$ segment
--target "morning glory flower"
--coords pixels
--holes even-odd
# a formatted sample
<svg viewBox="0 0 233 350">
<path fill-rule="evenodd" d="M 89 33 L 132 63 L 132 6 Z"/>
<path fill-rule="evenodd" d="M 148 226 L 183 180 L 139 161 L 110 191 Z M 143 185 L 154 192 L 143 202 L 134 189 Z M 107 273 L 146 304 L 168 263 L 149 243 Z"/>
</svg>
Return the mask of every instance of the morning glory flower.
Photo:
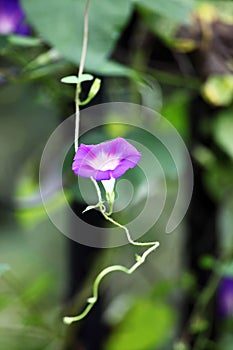
<svg viewBox="0 0 233 350">
<path fill-rule="evenodd" d="M 125 139 L 118 137 L 118 138 L 94 145 L 89 145 L 81 144 L 78 149 L 74 158 L 72 168 L 75 174 L 87 178 L 92 178 L 98 181 L 101 181 L 105 188 L 106 193 L 112 193 L 114 188 L 115 180 L 123 175 L 128 169 L 133 168 L 137 165 L 141 157 L 141 153 L 138 152 L 136 148 L 126 141 Z"/>
<path fill-rule="evenodd" d="M 14 34 L 25 35 L 29 35 L 30 33 L 30 27 L 24 22 L 25 18 L 25 16 L 20 4 L 20 0 L 0 0 L 0 35 Z"/>
<path fill-rule="evenodd" d="M 218 306 L 219 313 L 224 317 L 233 317 L 233 277 L 223 277 L 220 282 L 217 298 Z"/>
</svg>

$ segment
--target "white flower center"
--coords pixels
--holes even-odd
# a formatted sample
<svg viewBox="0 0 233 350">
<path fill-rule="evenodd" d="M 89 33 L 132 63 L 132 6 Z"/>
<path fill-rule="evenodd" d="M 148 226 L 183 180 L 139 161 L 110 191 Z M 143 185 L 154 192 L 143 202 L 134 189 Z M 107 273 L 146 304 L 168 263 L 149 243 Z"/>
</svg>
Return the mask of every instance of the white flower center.
<svg viewBox="0 0 233 350">
<path fill-rule="evenodd" d="M 95 169 L 104 171 L 107 170 L 113 170 L 117 167 L 119 163 L 119 159 L 111 158 L 113 159 L 109 158 L 109 156 L 105 153 L 103 152 L 97 155 L 99 156 L 95 159 L 91 160 L 91 164 Z"/>
<path fill-rule="evenodd" d="M 115 182 L 115 178 L 112 177 L 108 180 L 103 180 L 101 181 L 105 189 L 105 192 L 110 194 L 113 193 L 114 189 Z"/>
<path fill-rule="evenodd" d="M 118 166 L 119 162 L 119 160 L 115 159 L 111 159 L 106 161 L 105 161 L 101 167 L 102 172 L 103 171 L 108 170 L 113 170 Z"/>
</svg>

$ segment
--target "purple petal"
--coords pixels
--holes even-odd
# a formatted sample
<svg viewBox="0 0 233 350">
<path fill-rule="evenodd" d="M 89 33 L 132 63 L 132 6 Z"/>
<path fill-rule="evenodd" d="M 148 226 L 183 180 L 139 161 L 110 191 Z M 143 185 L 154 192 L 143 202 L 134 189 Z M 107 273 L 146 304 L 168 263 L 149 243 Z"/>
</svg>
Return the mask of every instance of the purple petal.
<svg viewBox="0 0 233 350">
<path fill-rule="evenodd" d="M 18 0 L 0 0 L 0 34 L 11 34 L 16 33 L 14 34 L 28 35 L 30 32 L 30 28 L 24 22 L 24 13 Z"/>
<path fill-rule="evenodd" d="M 121 176 L 130 168 L 135 167 L 141 158 L 141 154 L 137 151 L 135 147 L 122 138 L 116 138 L 116 139 L 108 141 L 95 145 L 87 145 L 81 144 L 78 149 L 74 158 L 72 168 L 75 174 L 85 177 L 92 177 L 98 181 L 110 179 L 112 177 L 117 178 Z"/>
<path fill-rule="evenodd" d="M 93 174 L 97 173 L 96 172 L 96 170 L 91 167 L 87 165 L 79 166 L 75 166 L 73 163 L 72 169 L 76 175 L 78 175 L 84 177 L 93 177 Z"/>
<path fill-rule="evenodd" d="M 93 178 L 98 181 L 105 180 L 109 180 L 111 177 L 111 171 L 108 170 L 104 171 L 98 170 L 100 171 L 98 171 L 94 174 Z"/>
<path fill-rule="evenodd" d="M 78 150 L 75 155 L 74 160 L 82 160 L 87 156 L 90 151 L 92 147 L 91 145 L 87 145 L 81 144 L 78 149 Z"/>
<path fill-rule="evenodd" d="M 112 177 L 114 178 L 118 178 L 122 176 L 129 168 L 132 168 L 136 166 L 137 164 L 138 163 L 133 163 L 129 161 L 125 160 L 123 160 L 112 172 Z"/>
<path fill-rule="evenodd" d="M 21 22 L 17 27 L 15 30 L 15 34 L 21 35 L 24 36 L 29 36 L 31 34 L 31 30 L 30 26 L 23 22 Z"/>
<path fill-rule="evenodd" d="M 224 317 L 233 317 L 233 277 L 223 277 L 220 283 L 217 296 L 218 308 L 220 314 Z"/>
<path fill-rule="evenodd" d="M 10 15 L 14 14 L 16 16 L 21 19 L 23 16 L 23 11 L 20 5 L 20 4 L 19 0 L 0 0 L 0 14 L 5 14 Z"/>
</svg>

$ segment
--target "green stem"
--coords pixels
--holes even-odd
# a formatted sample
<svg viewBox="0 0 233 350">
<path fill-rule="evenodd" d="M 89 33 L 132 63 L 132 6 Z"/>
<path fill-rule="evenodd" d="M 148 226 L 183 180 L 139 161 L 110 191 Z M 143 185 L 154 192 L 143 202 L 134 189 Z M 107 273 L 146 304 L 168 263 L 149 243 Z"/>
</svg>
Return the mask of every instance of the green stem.
<svg viewBox="0 0 233 350">
<path fill-rule="evenodd" d="M 195 322 L 195 317 L 204 317 L 205 309 L 208 305 L 211 299 L 216 291 L 218 285 L 221 278 L 221 277 L 214 272 L 213 272 L 207 285 L 202 292 L 199 297 L 190 318 L 189 327 L 191 328 L 193 322 Z M 208 330 L 205 332 L 200 332 L 197 336 L 194 344 L 193 345 L 193 350 L 202 350 L 207 348 L 205 344 L 209 341 L 208 340 L 207 336 Z"/>
<path fill-rule="evenodd" d="M 93 296 L 87 299 L 88 304 L 84 310 L 80 315 L 72 317 L 64 317 L 63 319 L 64 323 L 69 324 L 82 319 L 88 314 L 98 300 L 99 294 L 99 285 L 103 278 L 112 272 L 116 271 L 120 271 L 125 273 L 128 274 L 132 274 L 139 266 L 143 264 L 147 256 L 159 246 L 159 242 L 155 242 L 158 243 L 149 248 L 144 252 L 142 256 L 137 256 L 137 261 L 131 268 L 127 268 L 124 266 L 120 265 L 116 265 L 110 266 L 101 271 L 97 277 L 96 278 L 93 285 Z"/>
<path fill-rule="evenodd" d="M 78 77 L 80 77 L 83 73 L 86 56 L 88 39 L 88 12 L 89 8 L 90 0 L 87 0 L 86 2 L 84 16 L 84 29 L 83 40 L 82 49 L 79 68 Z M 79 96 L 81 91 L 81 85 L 79 82 L 76 86 L 75 99 L 75 137 L 74 141 L 75 147 L 75 152 L 77 151 L 78 147 L 79 132 L 80 116 L 80 110 L 79 106 L 80 104 L 80 100 Z"/>
<path fill-rule="evenodd" d="M 88 304 L 82 313 L 76 316 L 72 317 L 64 317 L 63 319 L 64 323 L 69 324 L 82 319 L 88 314 L 98 300 L 99 292 L 99 285 L 103 278 L 112 272 L 116 271 L 120 271 L 128 274 L 132 274 L 139 266 L 143 264 L 147 256 L 159 246 L 159 242 L 136 242 L 131 238 L 128 228 L 114 220 L 110 217 L 111 211 L 111 207 L 109 213 L 106 213 L 106 208 L 102 199 L 101 192 L 97 181 L 92 178 L 91 179 L 96 189 L 97 194 L 98 198 L 98 202 L 96 205 L 88 207 L 87 210 L 95 208 L 99 208 L 101 212 L 105 219 L 113 224 L 118 227 L 122 228 L 125 232 L 129 243 L 135 246 L 142 246 L 140 247 L 151 246 L 141 255 L 143 256 L 136 255 L 136 262 L 131 268 L 127 268 L 121 265 L 116 265 L 110 266 L 101 271 L 96 278 L 93 285 L 93 293 L 92 297 L 88 298 L 87 301 Z"/>
<path fill-rule="evenodd" d="M 129 243 L 135 246 L 143 246 L 141 247 L 147 246 L 151 246 L 156 245 L 159 243 L 157 242 L 135 242 L 131 237 L 129 231 L 127 227 L 119 223 L 113 219 L 111 218 L 109 213 L 106 213 L 106 209 L 103 203 L 103 202 L 100 189 L 98 184 L 97 181 L 92 178 L 91 179 L 96 189 L 99 203 L 99 208 L 101 213 L 107 221 L 111 222 L 114 225 L 118 227 L 123 229 L 125 232 Z"/>
</svg>

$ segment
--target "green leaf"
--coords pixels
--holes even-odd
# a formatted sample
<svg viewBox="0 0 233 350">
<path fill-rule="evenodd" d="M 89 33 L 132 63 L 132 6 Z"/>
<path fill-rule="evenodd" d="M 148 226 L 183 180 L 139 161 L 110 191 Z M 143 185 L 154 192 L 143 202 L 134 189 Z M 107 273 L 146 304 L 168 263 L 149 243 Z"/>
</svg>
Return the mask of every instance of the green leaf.
<svg viewBox="0 0 233 350">
<path fill-rule="evenodd" d="M 135 0 L 136 4 L 141 7 L 144 7 L 155 13 L 167 18 L 171 19 L 174 21 L 182 23 L 184 22 L 188 22 L 191 13 L 194 8 L 194 1 L 192 0 L 171 0 L 167 1 L 161 0 L 157 0 L 153 1 L 149 0 Z"/>
<path fill-rule="evenodd" d="M 124 318 L 112 333 L 112 334 L 107 343 L 105 349 L 108 350 L 120 350 L 124 349 L 131 350 L 147 350 L 151 348 L 155 349 L 156 348 L 169 339 L 170 331 L 174 323 L 174 315 L 172 309 L 167 305 L 160 303 L 156 303 L 147 298 L 139 298 L 129 310 Z"/>
<path fill-rule="evenodd" d="M 69 76 L 63 77 L 61 80 L 62 83 L 71 84 L 79 84 L 85 81 L 88 81 L 93 80 L 94 77 L 90 74 L 82 74 L 82 75 L 78 77 L 73 75 Z"/>
<path fill-rule="evenodd" d="M 232 140 L 233 130 L 233 124 L 232 109 L 229 109 L 219 113 L 214 124 L 214 136 L 215 140 L 224 151 L 233 159 L 233 144 Z"/>
<path fill-rule="evenodd" d="M 49 0 L 51 1 L 44 0 L 36 1 L 26 0 L 22 0 L 22 4 L 26 13 L 27 17 L 30 22 L 40 34 L 42 38 L 55 48 L 67 59 L 79 65 L 82 47 L 83 37 L 83 26 L 85 1 L 81 0 Z M 119 37 L 131 14 L 131 0 L 125 0 L 111 1 L 107 0 L 94 0 L 90 2 L 89 15 L 89 31 L 88 46 L 85 67 L 91 71 L 107 60 L 113 49 Z"/>
</svg>

